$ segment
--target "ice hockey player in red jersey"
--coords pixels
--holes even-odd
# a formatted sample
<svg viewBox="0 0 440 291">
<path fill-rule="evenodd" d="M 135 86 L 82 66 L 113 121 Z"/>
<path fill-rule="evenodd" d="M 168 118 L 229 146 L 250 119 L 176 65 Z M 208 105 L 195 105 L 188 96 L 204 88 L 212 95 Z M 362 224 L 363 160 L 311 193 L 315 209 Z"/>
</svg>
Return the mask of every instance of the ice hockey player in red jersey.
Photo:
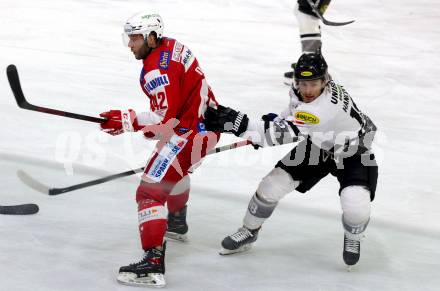
<svg viewBox="0 0 440 291">
<path fill-rule="evenodd" d="M 140 235 L 144 256 L 140 262 L 121 267 L 119 271 L 118 281 L 123 284 L 165 286 L 165 243 L 164 236 L 184 240 L 188 229 L 186 221 L 186 210 L 190 189 L 190 179 L 187 171 L 201 159 L 217 142 L 220 135 L 204 130 L 203 117 L 207 107 L 218 105 L 193 52 L 188 47 L 173 39 L 163 36 L 164 25 L 160 14 L 138 13 L 127 20 L 123 34 L 126 44 L 137 59 L 143 62 L 140 78 L 140 86 L 149 99 L 150 111 L 138 113 L 132 110 L 112 110 L 99 114 L 109 120 L 101 125 L 102 129 L 111 135 L 142 130 L 147 138 L 159 139 L 155 150 L 149 160 L 136 193 Z"/>
</svg>

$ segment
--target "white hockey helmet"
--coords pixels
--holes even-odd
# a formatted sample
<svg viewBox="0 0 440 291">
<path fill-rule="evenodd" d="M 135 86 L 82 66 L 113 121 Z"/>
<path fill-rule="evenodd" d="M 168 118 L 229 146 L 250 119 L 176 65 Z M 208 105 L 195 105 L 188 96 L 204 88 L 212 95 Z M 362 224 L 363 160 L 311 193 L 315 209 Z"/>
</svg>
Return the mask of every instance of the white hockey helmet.
<svg viewBox="0 0 440 291">
<path fill-rule="evenodd" d="M 163 34 L 164 26 L 163 20 L 159 14 L 153 14 L 144 12 L 140 12 L 130 17 L 126 22 L 124 26 L 124 30 L 123 37 L 125 45 L 128 45 L 129 38 L 128 36 L 136 34 L 142 34 L 145 40 L 149 34 L 154 31 L 156 34 L 158 39 L 162 38 Z"/>
</svg>

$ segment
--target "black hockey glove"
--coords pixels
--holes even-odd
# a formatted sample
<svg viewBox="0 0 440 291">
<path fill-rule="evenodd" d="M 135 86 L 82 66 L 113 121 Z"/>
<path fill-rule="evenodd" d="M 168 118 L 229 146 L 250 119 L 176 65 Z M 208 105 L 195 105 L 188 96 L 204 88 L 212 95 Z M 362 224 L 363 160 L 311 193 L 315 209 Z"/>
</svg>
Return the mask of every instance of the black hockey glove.
<svg viewBox="0 0 440 291">
<path fill-rule="evenodd" d="M 318 16 L 314 13 L 307 0 L 298 0 L 298 10 L 306 14 L 317 17 Z M 329 5 L 331 1 L 332 0 L 312 0 L 312 1 L 317 8 L 319 12 L 323 15 Z"/>
<path fill-rule="evenodd" d="M 267 122 L 274 121 L 278 116 L 277 114 L 273 113 L 268 113 L 264 115 L 261 118 L 262 120 Z"/>
<path fill-rule="evenodd" d="M 237 136 L 239 136 L 247 130 L 249 120 L 246 114 L 238 112 L 231 108 L 218 105 L 217 109 L 210 107 L 206 110 L 205 115 L 205 122 L 206 129 L 210 131 L 231 133 Z"/>
</svg>

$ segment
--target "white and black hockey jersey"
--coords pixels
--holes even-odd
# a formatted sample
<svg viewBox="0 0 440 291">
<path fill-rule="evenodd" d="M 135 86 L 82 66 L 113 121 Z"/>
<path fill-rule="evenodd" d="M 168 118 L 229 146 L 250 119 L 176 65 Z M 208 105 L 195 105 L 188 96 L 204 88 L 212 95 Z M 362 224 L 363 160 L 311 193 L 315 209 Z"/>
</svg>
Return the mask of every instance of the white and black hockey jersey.
<svg viewBox="0 0 440 291">
<path fill-rule="evenodd" d="M 369 151 L 373 140 L 376 127 L 367 115 L 363 114 L 358 108 L 344 87 L 331 80 L 327 84 L 320 96 L 313 101 L 309 103 L 302 102 L 296 89 L 292 88 L 290 92 L 290 100 L 289 107 L 285 110 L 273 121 L 261 121 L 249 120 L 248 129 L 245 134 L 255 144 L 262 146 L 271 146 L 293 142 L 297 141 L 300 138 L 309 138 L 316 145 L 327 152 L 337 155 L 340 154 L 350 155 Z"/>
</svg>

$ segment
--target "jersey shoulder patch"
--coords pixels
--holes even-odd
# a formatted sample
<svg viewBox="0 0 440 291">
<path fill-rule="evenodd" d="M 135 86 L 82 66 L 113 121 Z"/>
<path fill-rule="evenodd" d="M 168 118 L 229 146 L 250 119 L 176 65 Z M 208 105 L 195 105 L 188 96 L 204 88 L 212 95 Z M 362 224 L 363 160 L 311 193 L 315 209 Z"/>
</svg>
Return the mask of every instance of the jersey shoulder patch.
<svg viewBox="0 0 440 291">
<path fill-rule="evenodd" d="M 195 59 L 195 58 L 191 50 L 187 47 L 177 41 L 175 41 L 174 48 L 173 48 L 171 60 L 181 63 L 184 67 L 185 71 L 186 73 L 193 63 Z"/>
<path fill-rule="evenodd" d="M 171 57 L 171 52 L 167 50 L 168 51 L 161 51 L 160 54 L 158 65 L 158 67 L 161 69 L 166 70 L 168 69 Z"/>
<path fill-rule="evenodd" d="M 176 62 L 180 62 L 182 53 L 184 47 L 183 44 L 182 44 L 176 40 L 174 44 L 174 46 L 172 52 L 172 57 L 171 59 Z"/>
</svg>

